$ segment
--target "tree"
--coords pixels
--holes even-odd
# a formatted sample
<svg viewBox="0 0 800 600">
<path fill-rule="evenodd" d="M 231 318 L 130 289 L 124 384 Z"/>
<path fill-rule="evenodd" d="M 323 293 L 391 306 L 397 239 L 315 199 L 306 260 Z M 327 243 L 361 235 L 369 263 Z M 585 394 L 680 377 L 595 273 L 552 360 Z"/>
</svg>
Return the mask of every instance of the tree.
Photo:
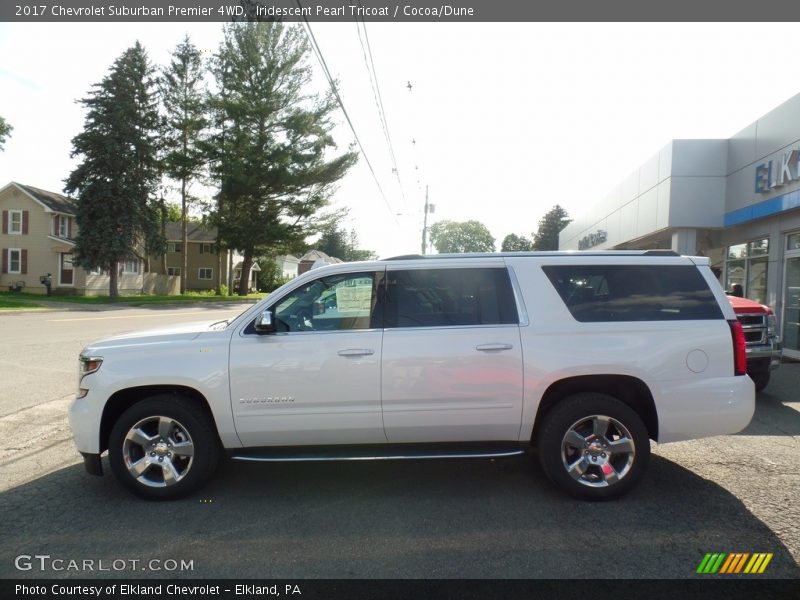
<svg viewBox="0 0 800 600">
<path fill-rule="evenodd" d="M 76 238 L 75 259 L 85 269 L 102 268 L 110 272 L 109 296 L 118 297 L 117 275 L 120 261 L 143 257 L 142 253 L 163 253 L 164 242 L 159 229 L 159 204 L 156 193 L 160 177 L 157 140 L 159 120 L 154 71 L 141 44 L 137 42 L 114 62 L 108 74 L 80 102 L 87 110 L 83 132 L 73 138 L 71 157 L 80 157 L 80 162 L 66 180 L 65 191 L 76 197 L 78 233 Z"/>
<path fill-rule="evenodd" d="M 254 256 L 278 254 L 281 248 L 302 242 L 313 230 L 316 213 L 327 204 L 334 185 L 357 160 L 357 154 L 351 150 L 329 159 L 331 149 L 336 147 L 331 134 L 333 126 L 330 116 L 336 105 L 331 95 L 321 98 L 304 92 L 312 73 L 306 62 L 309 49 L 302 27 L 270 22 L 229 24 L 224 28 L 224 38 L 211 66 L 219 91 L 210 99 L 215 130 L 209 145 L 213 174 L 219 183 L 218 206 L 213 216 L 222 242 L 228 247 L 238 249 L 244 257 L 238 294 L 245 295 Z"/>
<path fill-rule="evenodd" d="M 558 250 L 559 246 L 559 233 L 572 221 L 568 217 L 568 213 L 560 205 L 556 205 L 540 219 L 537 232 L 533 236 L 533 249 L 538 251 L 551 250 Z"/>
<path fill-rule="evenodd" d="M 0 115 L 0 151 L 4 150 L 4 145 L 11 132 L 14 128 Z"/>
<path fill-rule="evenodd" d="M 495 240 L 487 228 L 481 223 L 474 220 L 459 222 L 444 220 L 433 224 L 430 229 L 430 237 L 431 241 L 439 253 L 491 252 L 495 252 Z"/>
<path fill-rule="evenodd" d="M 321 235 L 318 241 L 313 244 L 314 248 L 344 261 L 352 261 L 371 260 L 378 257 L 373 251 L 360 249 L 356 231 L 352 228 L 349 232 L 341 225 L 349 211 L 343 210 L 329 216 L 318 229 Z"/>
<path fill-rule="evenodd" d="M 194 46 L 187 35 L 172 53 L 171 63 L 162 70 L 160 85 L 161 97 L 166 116 L 166 120 L 163 135 L 164 150 L 163 165 L 166 175 L 180 183 L 181 201 L 181 212 L 180 219 L 182 235 L 182 263 L 180 286 L 181 293 L 186 292 L 186 275 L 188 271 L 188 252 L 187 215 L 190 198 L 188 193 L 191 182 L 199 176 L 205 163 L 205 156 L 201 145 L 203 132 L 207 125 L 205 100 L 202 86 L 204 73 L 200 51 Z"/>
<path fill-rule="evenodd" d="M 531 240 L 523 236 L 518 236 L 512 233 L 506 236 L 503 240 L 501 248 L 501 252 L 508 252 L 529 251 L 533 248 Z"/>
</svg>

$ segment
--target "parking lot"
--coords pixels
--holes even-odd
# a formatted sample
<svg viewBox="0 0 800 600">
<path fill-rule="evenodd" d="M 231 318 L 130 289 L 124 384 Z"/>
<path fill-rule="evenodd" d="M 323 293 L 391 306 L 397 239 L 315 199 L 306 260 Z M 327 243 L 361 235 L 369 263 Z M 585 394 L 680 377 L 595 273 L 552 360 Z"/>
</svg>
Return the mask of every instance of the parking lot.
<svg viewBox="0 0 800 600">
<path fill-rule="evenodd" d="M 774 552 L 765 576 L 795 578 L 800 577 L 800 364 L 784 364 L 758 399 L 756 415 L 749 427 L 740 434 L 654 447 L 654 455 L 645 479 L 631 494 L 616 502 L 586 503 L 569 499 L 552 487 L 530 457 L 498 460 L 262 465 L 225 463 L 202 494 L 172 503 L 146 503 L 124 492 L 108 474 L 100 479 L 86 474 L 71 441 L 65 415 L 76 381 L 76 357 L 84 343 L 121 332 L 181 322 L 225 319 L 243 310 L 243 306 L 122 308 L 106 311 L 71 310 L 0 315 L 0 577 L 135 576 L 148 561 L 191 561 L 191 569 L 168 571 L 148 567 L 147 576 L 299 578 L 560 578 L 691 577 L 707 552 Z M 40 554 L 68 560 L 124 561 L 125 569 L 106 571 L 16 570 L 15 556 Z"/>
</svg>

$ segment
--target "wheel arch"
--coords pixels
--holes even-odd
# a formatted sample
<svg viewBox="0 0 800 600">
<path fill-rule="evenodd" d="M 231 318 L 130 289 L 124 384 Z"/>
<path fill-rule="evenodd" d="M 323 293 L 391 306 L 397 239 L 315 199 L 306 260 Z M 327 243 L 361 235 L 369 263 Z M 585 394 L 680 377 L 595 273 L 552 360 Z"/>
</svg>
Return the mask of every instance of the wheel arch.
<svg viewBox="0 0 800 600">
<path fill-rule="evenodd" d="M 562 379 L 551 384 L 544 393 L 538 407 L 531 438 L 531 443 L 536 444 L 540 427 L 547 413 L 563 399 L 578 393 L 591 392 L 608 394 L 623 402 L 636 412 L 645 424 L 650 438 L 657 441 L 659 432 L 658 415 L 652 394 L 648 386 L 640 379 L 627 375 L 585 375 Z"/>
<path fill-rule="evenodd" d="M 108 449 L 110 435 L 114 424 L 126 410 L 141 401 L 157 395 L 163 395 L 183 398 L 192 402 L 198 409 L 203 411 L 212 424 L 218 443 L 220 439 L 219 434 L 214 417 L 209 404 L 204 395 L 194 388 L 180 385 L 148 385 L 128 388 L 115 392 L 106 402 L 101 419 L 99 435 L 99 445 L 101 453 Z"/>
</svg>

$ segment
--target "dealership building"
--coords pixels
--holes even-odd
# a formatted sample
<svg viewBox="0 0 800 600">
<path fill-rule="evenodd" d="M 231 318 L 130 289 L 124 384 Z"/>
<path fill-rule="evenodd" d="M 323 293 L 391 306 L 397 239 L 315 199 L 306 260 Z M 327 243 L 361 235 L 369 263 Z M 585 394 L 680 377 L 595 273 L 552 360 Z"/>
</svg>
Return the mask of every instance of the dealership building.
<svg viewBox="0 0 800 600">
<path fill-rule="evenodd" d="M 728 139 L 698 140 L 673 140 L 600 200 L 580 214 L 560 234 L 560 250 L 640 249 L 671 249 L 683 254 L 707 256 L 726 289 L 731 290 L 735 284 L 741 285 L 745 296 L 774 308 L 782 334 L 785 355 L 800 359 L 800 95 L 797 95 Z"/>
</svg>

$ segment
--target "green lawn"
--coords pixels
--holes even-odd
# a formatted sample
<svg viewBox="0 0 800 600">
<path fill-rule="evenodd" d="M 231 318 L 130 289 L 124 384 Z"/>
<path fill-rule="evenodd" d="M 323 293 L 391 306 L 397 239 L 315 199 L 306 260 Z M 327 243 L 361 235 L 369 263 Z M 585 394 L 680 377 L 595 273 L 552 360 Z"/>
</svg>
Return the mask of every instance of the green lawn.
<svg viewBox="0 0 800 600">
<path fill-rule="evenodd" d="M 0 311 L 7 310 L 13 310 L 35 308 L 40 308 L 40 305 L 33 303 L 29 303 L 25 302 L 23 303 L 6 300 L 4 297 L 0 297 Z"/>
<path fill-rule="evenodd" d="M 0 292 L 0 306 L 11 303 L 17 307 L 31 307 L 31 302 L 51 300 L 49 301 L 92 305 L 113 304 L 144 305 L 162 303 L 188 303 L 248 300 L 259 300 L 266 296 L 262 293 L 250 294 L 246 297 L 234 296 L 223 296 L 205 293 L 188 293 L 181 295 L 139 295 L 121 296 L 115 299 L 104 296 L 67 296 L 55 295 L 48 297 L 36 294 L 9 292 Z"/>
</svg>

